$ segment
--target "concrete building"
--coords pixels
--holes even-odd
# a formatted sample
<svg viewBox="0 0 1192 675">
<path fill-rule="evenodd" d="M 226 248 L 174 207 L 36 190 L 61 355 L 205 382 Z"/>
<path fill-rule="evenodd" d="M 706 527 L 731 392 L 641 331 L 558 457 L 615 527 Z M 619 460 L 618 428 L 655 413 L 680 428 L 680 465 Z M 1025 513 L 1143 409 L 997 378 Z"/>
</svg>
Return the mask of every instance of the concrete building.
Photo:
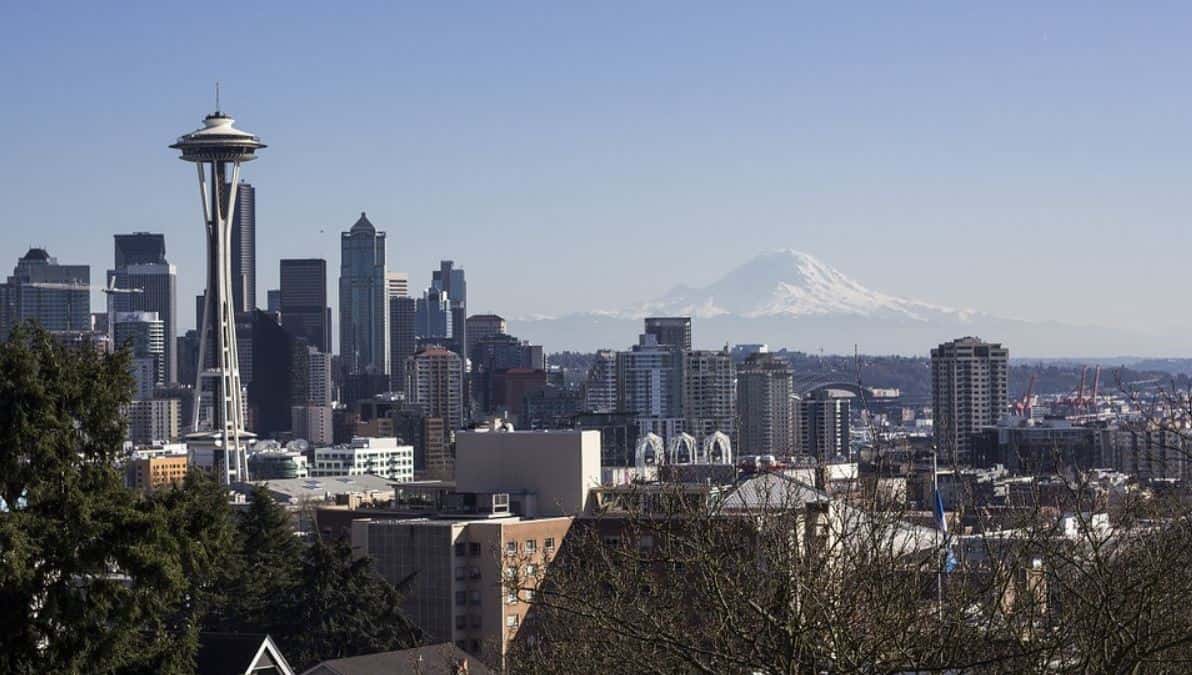
<svg viewBox="0 0 1192 675">
<path fill-rule="evenodd" d="M 971 462 L 972 436 L 985 427 L 995 424 L 1007 410 L 1008 350 L 999 344 L 984 342 L 974 337 L 965 337 L 941 345 L 931 350 L 933 405 L 935 443 L 944 461 L 957 464 L 967 464 Z"/>
<path fill-rule="evenodd" d="M 402 600 L 403 613 L 426 633 L 427 642 L 449 642 L 500 670 L 510 644 L 516 639 L 530 607 L 527 594 L 533 592 L 544 568 L 550 563 L 570 528 L 573 518 L 563 517 L 528 520 L 498 512 L 474 519 L 416 518 L 398 520 L 356 519 L 351 524 L 351 538 L 354 554 L 371 558 L 376 572 L 391 583 L 410 579 Z M 523 573 L 522 591 L 508 593 L 504 581 L 515 571 Z"/>
<path fill-rule="evenodd" d="M 182 402 L 178 399 L 165 398 L 157 399 L 146 398 L 132 401 L 125 408 L 126 419 L 128 424 L 127 439 L 136 446 L 175 441 L 180 438 L 182 431 Z"/>
<path fill-rule="evenodd" d="M 422 406 L 427 416 L 441 418 L 450 430 L 462 428 L 464 419 L 463 388 L 464 374 L 463 359 L 455 352 L 436 347 L 423 350 L 413 356 L 408 363 L 406 389 L 406 400 Z"/>
<path fill-rule="evenodd" d="M 797 402 L 799 418 L 797 425 L 799 436 L 798 452 L 822 460 L 826 460 L 849 455 L 850 447 L 850 398 L 833 396 L 829 390 L 818 390 L 811 393 Z"/>
<path fill-rule="evenodd" d="M 413 481 L 414 475 L 414 450 L 412 445 L 399 445 L 396 438 L 353 438 L 349 444 L 315 449 L 310 473 L 311 477 L 350 476 L 368 474 L 399 482 Z"/>
<path fill-rule="evenodd" d="M 389 304 L 391 371 L 390 389 L 396 391 L 404 391 L 408 361 L 415 354 L 417 344 L 416 321 L 416 300 L 409 297 L 399 296 L 389 298 Z"/>
<path fill-rule="evenodd" d="M 187 455 L 164 455 L 152 457 L 136 458 L 130 460 L 125 467 L 126 484 L 129 488 L 143 492 L 153 492 L 168 487 L 180 485 L 185 478 L 189 467 Z"/>
<path fill-rule="evenodd" d="M 728 350 L 720 351 L 688 351 L 684 355 L 683 381 L 684 385 L 683 406 L 683 416 L 685 420 L 685 430 L 699 442 L 717 432 L 722 432 L 731 439 L 736 439 L 736 427 L 737 409 L 735 366 Z"/>
<path fill-rule="evenodd" d="M 667 346 L 684 351 L 692 351 L 692 329 L 690 317 L 646 317 L 645 322 L 645 334 L 654 336 L 658 345 Z"/>
<path fill-rule="evenodd" d="M 408 273 L 402 272 L 386 272 L 386 278 L 387 300 L 400 297 L 408 297 L 409 293 L 409 277 Z"/>
<path fill-rule="evenodd" d="M 129 349 L 134 360 L 144 360 L 149 362 L 149 378 L 142 377 L 140 368 L 135 368 L 134 377 L 137 381 L 138 398 L 150 398 L 155 387 L 169 383 L 166 348 L 167 344 L 165 325 L 156 312 L 136 311 L 138 312 L 114 312 L 111 316 L 111 331 L 114 349 Z"/>
<path fill-rule="evenodd" d="M 332 393 L 332 355 L 327 352 L 322 352 L 313 347 L 308 347 L 307 354 L 307 365 L 308 369 L 306 386 L 307 400 L 310 404 L 320 406 L 330 406 L 333 400 Z"/>
<path fill-rule="evenodd" d="M 334 409 L 329 405 L 311 405 L 291 406 L 291 431 L 294 437 L 307 440 L 313 445 L 322 445 L 331 444 L 334 440 L 333 431 Z"/>
<path fill-rule="evenodd" d="M 388 296 L 385 249 L 386 233 L 378 232 L 363 212 L 350 230 L 341 234 L 341 267 L 339 285 L 340 338 L 340 354 L 349 373 L 367 372 L 388 375 L 390 371 L 389 356 Z"/>
<path fill-rule="evenodd" d="M 580 513 L 587 507 L 590 489 L 600 485 L 600 434 L 593 431 L 555 431 L 545 432 L 473 431 L 457 433 L 455 479 L 457 491 L 467 493 L 528 493 L 533 495 L 533 507 L 523 503 L 521 514 L 529 516 L 554 516 Z"/>
<path fill-rule="evenodd" d="M 61 265 L 42 248 L 31 248 L 18 261 L 13 273 L 0 288 L 0 338 L 6 338 L 15 325 L 33 319 L 46 329 L 55 332 L 90 332 L 90 267 L 86 265 Z"/>
<path fill-rule="evenodd" d="M 617 409 L 616 352 L 609 350 L 598 350 L 595 355 L 594 361 L 589 369 L 584 386 L 584 411 L 594 413 L 612 413 Z"/>
<path fill-rule="evenodd" d="M 304 259 L 281 259 L 280 264 L 280 297 L 278 310 L 281 315 L 281 325 L 295 337 L 305 340 L 307 344 L 321 352 L 330 354 L 332 350 L 332 325 L 327 289 L 327 263 L 325 259 L 308 258 Z"/>
<path fill-rule="evenodd" d="M 737 409 L 740 416 L 738 455 L 785 455 L 791 453 L 796 441 L 793 431 L 792 398 L 792 374 L 789 362 L 775 355 L 763 352 L 750 355 L 738 370 L 737 383 Z"/>
<path fill-rule="evenodd" d="M 631 412 L 642 418 L 683 418 L 683 375 L 684 357 L 683 352 L 669 346 L 658 344 L 655 334 L 642 334 L 639 339 L 639 344 L 632 347 L 631 351 L 617 352 L 616 360 L 617 410 Z"/>
</svg>

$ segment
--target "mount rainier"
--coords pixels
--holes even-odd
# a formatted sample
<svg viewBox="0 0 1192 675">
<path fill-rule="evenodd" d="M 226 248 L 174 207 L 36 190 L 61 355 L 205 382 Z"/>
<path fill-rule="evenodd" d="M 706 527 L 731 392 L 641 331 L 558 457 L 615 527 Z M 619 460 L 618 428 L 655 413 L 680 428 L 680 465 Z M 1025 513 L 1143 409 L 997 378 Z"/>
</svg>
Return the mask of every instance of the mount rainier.
<svg viewBox="0 0 1192 675">
<path fill-rule="evenodd" d="M 615 311 L 592 311 L 557 317 L 536 317 L 510 320 L 510 332 L 554 351 L 606 348 L 622 349 L 636 341 L 643 316 L 692 316 L 696 348 L 715 348 L 734 343 L 767 343 L 774 349 L 785 347 L 809 352 L 850 353 L 856 344 L 864 353 L 923 354 L 938 343 L 969 334 L 1009 345 L 1014 356 L 1076 356 L 1172 353 L 1172 341 L 1149 335 L 1101 327 L 1027 321 L 998 317 L 968 309 L 955 309 L 891 295 L 867 288 L 835 268 L 806 253 L 785 249 L 766 252 L 735 268 L 710 285 L 698 288 L 679 285 L 660 297 Z"/>
</svg>

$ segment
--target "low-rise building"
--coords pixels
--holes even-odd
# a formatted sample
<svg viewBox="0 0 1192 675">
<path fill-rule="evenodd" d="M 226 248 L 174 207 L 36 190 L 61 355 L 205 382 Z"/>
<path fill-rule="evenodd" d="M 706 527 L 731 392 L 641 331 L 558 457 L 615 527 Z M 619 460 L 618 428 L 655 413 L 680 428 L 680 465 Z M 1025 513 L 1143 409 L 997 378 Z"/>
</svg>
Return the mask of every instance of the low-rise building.
<svg viewBox="0 0 1192 675">
<path fill-rule="evenodd" d="M 396 438 L 375 438 L 355 437 L 347 444 L 315 449 L 310 475 L 314 477 L 341 476 L 351 476 L 369 474 L 399 482 L 412 481 L 414 477 L 414 450 L 412 445 L 399 445 Z"/>
<path fill-rule="evenodd" d="M 180 484 L 185 478 L 189 465 L 187 455 L 168 455 L 133 458 L 126 465 L 126 485 L 133 489 L 144 492 L 153 492 L 160 489 Z"/>
</svg>

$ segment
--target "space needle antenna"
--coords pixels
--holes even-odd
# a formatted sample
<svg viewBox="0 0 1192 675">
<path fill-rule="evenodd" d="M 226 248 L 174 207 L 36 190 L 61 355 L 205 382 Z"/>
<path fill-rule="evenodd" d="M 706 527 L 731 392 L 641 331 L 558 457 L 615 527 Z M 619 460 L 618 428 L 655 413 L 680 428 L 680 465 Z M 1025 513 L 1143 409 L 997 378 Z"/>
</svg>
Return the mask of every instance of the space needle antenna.
<svg viewBox="0 0 1192 675">
<path fill-rule="evenodd" d="M 216 80 L 215 85 L 215 108 L 216 112 L 221 112 L 220 101 L 220 82 Z"/>
</svg>

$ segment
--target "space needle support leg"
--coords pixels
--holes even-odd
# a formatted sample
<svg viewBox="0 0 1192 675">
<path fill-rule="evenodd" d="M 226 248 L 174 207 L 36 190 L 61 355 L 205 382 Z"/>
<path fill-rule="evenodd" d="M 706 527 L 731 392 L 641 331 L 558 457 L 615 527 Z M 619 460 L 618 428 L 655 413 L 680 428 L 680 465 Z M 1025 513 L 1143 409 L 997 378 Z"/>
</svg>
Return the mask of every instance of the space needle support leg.
<svg viewBox="0 0 1192 675">
<path fill-rule="evenodd" d="M 231 409 L 229 418 L 232 422 L 232 443 L 231 448 L 235 454 L 234 469 L 237 479 L 242 481 L 247 480 L 247 464 L 240 438 L 240 432 L 243 427 L 241 392 L 238 364 L 238 343 L 235 332 L 235 318 L 230 303 L 225 303 L 228 320 L 227 324 L 229 333 L 227 345 L 228 361 L 228 381 L 230 392 L 229 398 Z M 231 291 L 230 264 L 231 254 L 230 250 L 232 219 L 234 215 L 238 189 L 240 162 L 233 162 L 224 230 L 228 264 L 221 266 L 221 272 L 225 277 L 224 282 L 227 289 Z"/>
<path fill-rule="evenodd" d="M 199 431 L 203 384 L 205 375 L 207 342 L 212 315 L 212 296 L 210 288 L 206 288 L 204 294 L 204 306 L 200 331 L 199 350 L 194 393 L 193 418 L 193 431 Z M 217 252 L 211 250 L 212 214 L 208 200 L 208 192 L 202 163 L 196 163 L 201 199 L 203 207 L 204 223 L 204 229 L 208 251 L 208 259 Z"/>
</svg>

